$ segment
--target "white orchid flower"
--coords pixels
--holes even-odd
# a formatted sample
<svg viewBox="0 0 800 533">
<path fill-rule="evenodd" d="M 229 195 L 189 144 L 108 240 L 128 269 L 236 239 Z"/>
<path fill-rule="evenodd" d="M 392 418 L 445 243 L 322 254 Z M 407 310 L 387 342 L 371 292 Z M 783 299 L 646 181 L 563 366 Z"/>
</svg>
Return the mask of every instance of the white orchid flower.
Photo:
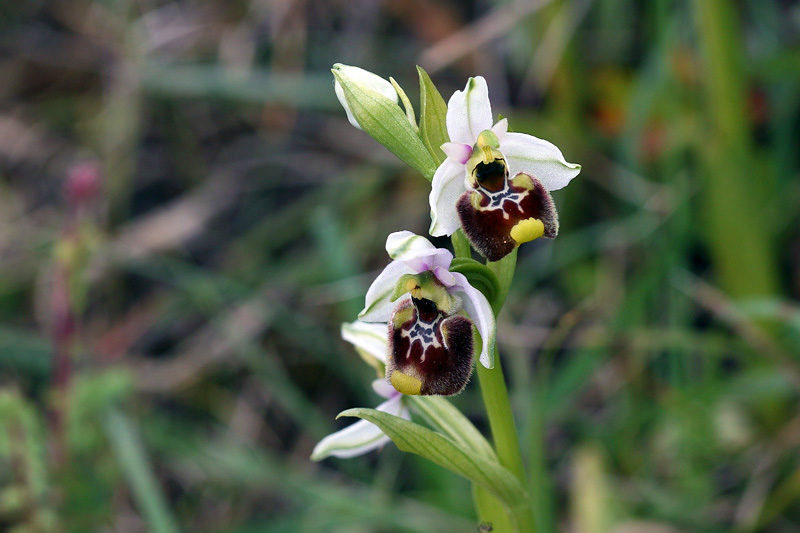
<svg viewBox="0 0 800 533">
<path fill-rule="evenodd" d="M 330 456 L 345 458 L 355 457 L 382 447 L 391 440 L 375 425 L 365 420 L 361 420 L 322 439 L 315 447 L 311 456 L 312 460 L 318 461 Z M 358 321 L 343 324 L 341 329 L 342 337 L 354 345 L 363 358 L 373 365 L 385 364 L 388 351 L 388 343 L 387 328 L 385 324 L 376 324 Z M 376 406 L 377 410 L 410 420 L 410 413 L 403 399 L 403 395 L 383 379 L 377 379 L 372 383 L 373 391 L 387 400 Z"/>
<path fill-rule="evenodd" d="M 563 188 L 580 172 L 581 166 L 567 162 L 559 149 L 550 142 L 525 134 L 508 132 L 508 121 L 504 118 L 494 125 L 486 80 L 479 76 L 469 79 L 464 90 L 455 92 L 448 104 L 446 123 L 450 141 L 441 146 L 448 158 L 436 169 L 429 199 L 432 213 L 431 236 L 451 235 L 461 226 L 474 247 L 491 261 L 498 260 L 520 244 L 542 236 L 554 238 L 558 230 L 557 216 L 548 192 Z"/>
<path fill-rule="evenodd" d="M 403 394 L 433 394 L 448 395 L 460 392 L 466 384 L 472 372 L 473 341 L 472 328 L 473 321 L 481 337 L 480 363 L 489 368 L 493 367 L 495 336 L 495 317 L 486 296 L 470 285 L 464 274 L 449 271 L 453 255 L 448 250 L 435 248 L 428 240 L 409 231 L 394 232 L 387 238 L 386 249 L 393 261 L 385 268 L 368 289 L 365 307 L 358 317 L 365 322 L 389 323 L 389 355 L 387 361 L 387 379 Z"/>
</svg>

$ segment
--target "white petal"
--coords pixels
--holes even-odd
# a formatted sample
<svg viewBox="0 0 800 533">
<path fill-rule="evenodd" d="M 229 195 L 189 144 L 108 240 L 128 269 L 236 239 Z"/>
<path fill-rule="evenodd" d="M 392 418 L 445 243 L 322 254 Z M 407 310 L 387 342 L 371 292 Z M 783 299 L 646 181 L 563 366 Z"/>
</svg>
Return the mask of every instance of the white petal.
<svg viewBox="0 0 800 533">
<path fill-rule="evenodd" d="M 429 198 L 432 220 L 429 232 L 432 236 L 452 235 L 459 227 L 460 223 L 455 204 L 466 189 L 465 182 L 465 166 L 447 158 L 437 169 L 432 180 L 432 188 Z"/>
<path fill-rule="evenodd" d="M 533 176 L 540 180 L 547 190 L 556 190 L 564 187 L 581 171 L 581 166 L 567 162 L 559 149 L 552 143 L 526 134 L 516 133 L 507 133 L 500 147 L 500 151 L 504 154 L 509 167 L 510 174 L 514 175 L 520 172 L 524 172 Z"/>
<path fill-rule="evenodd" d="M 389 399 L 393 398 L 401 394 L 389 383 L 384 379 L 376 379 L 371 384 L 373 389 L 376 393 L 382 397 Z"/>
<path fill-rule="evenodd" d="M 401 261 L 392 261 L 379 275 L 370 286 L 367 292 L 365 300 L 365 308 L 359 313 L 358 318 L 366 322 L 388 322 L 394 307 L 398 304 L 390 300 L 395 289 L 396 283 L 403 274 L 417 273 Z"/>
<path fill-rule="evenodd" d="M 391 258 L 404 263 L 417 273 L 432 270 L 438 266 L 448 269 L 454 256 L 447 250 L 434 247 L 425 237 L 419 236 L 409 231 L 399 231 L 389 235 L 386 242 L 386 250 Z"/>
<path fill-rule="evenodd" d="M 361 350 L 362 353 L 366 353 L 385 364 L 388 350 L 388 335 L 386 323 L 369 323 L 358 320 L 351 323 L 343 323 L 341 327 L 341 332 L 342 338 Z"/>
<path fill-rule="evenodd" d="M 492 119 L 491 106 L 488 96 L 488 88 L 484 78 L 479 76 L 469 79 L 463 91 L 456 91 L 450 99 L 446 116 L 446 125 L 451 142 L 466 144 L 471 146 L 475 144 L 478 136 L 483 130 L 490 129 L 493 123 Z"/>
<path fill-rule="evenodd" d="M 508 118 L 504 118 L 497 122 L 491 129 L 495 134 L 502 145 L 508 130 Z"/>
<path fill-rule="evenodd" d="M 399 97 L 395 89 L 390 82 L 375 74 L 358 67 L 339 64 L 335 64 L 333 68 L 360 85 L 362 89 L 370 90 L 380 94 L 396 103 L 399 103 Z M 339 82 L 335 78 L 334 85 L 335 94 L 345 110 L 349 121 L 355 128 L 362 129 L 354 117 L 346 100 L 343 88 Z"/>
<path fill-rule="evenodd" d="M 315 446 L 311 456 L 312 460 L 318 461 L 330 456 L 345 458 L 361 455 L 381 447 L 391 440 L 375 425 L 365 420 L 361 420 L 349 426 L 324 438 Z M 410 418 L 407 408 L 402 404 L 402 394 L 397 396 L 382 403 L 375 409 L 406 419 Z"/>
<path fill-rule="evenodd" d="M 470 285 L 467 279 L 463 274 L 455 272 L 451 274 L 456 278 L 456 285 L 452 287 L 463 294 L 463 307 L 475 324 L 481 336 L 482 342 L 480 361 L 485 368 L 493 368 L 496 330 L 496 324 L 494 314 L 488 301 L 482 293 Z"/>
<path fill-rule="evenodd" d="M 443 285 L 448 288 L 454 286 L 457 282 L 455 278 L 451 272 L 447 269 L 443 267 L 437 266 L 433 271 L 434 275 L 438 280 Z"/>
<path fill-rule="evenodd" d="M 446 142 L 440 147 L 447 156 L 450 159 L 460 164 L 465 165 L 472 153 L 472 146 L 470 145 L 450 142 Z"/>
</svg>

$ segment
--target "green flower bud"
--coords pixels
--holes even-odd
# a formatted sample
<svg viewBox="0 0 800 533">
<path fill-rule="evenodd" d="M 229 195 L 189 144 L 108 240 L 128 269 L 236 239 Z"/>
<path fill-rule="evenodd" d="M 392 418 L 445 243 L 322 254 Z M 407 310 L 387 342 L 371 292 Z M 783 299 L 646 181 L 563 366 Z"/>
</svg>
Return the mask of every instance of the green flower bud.
<svg viewBox="0 0 800 533">
<path fill-rule="evenodd" d="M 349 82 L 358 85 L 362 90 L 375 92 L 375 98 L 384 97 L 395 105 L 399 105 L 399 96 L 392 83 L 373 73 L 357 67 L 339 64 L 334 64 L 333 71 L 335 76 L 334 87 L 335 93 L 339 101 L 345 110 L 349 121 L 355 128 L 362 129 L 352 111 L 342 85 L 339 80 L 346 77 Z"/>
</svg>

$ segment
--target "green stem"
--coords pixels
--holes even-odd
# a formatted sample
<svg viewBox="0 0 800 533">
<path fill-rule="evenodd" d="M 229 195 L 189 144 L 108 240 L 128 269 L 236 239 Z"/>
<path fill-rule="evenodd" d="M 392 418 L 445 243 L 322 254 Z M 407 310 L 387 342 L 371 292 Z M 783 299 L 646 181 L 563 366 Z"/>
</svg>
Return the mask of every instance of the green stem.
<svg viewBox="0 0 800 533">
<path fill-rule="evenodd" d="M 516 476 L 523 486 L 527 487 L 526 475 L 515 422 L 498 352 L 495 346 L 494 368 L 488 369 L 479 364 L 476 365 L 483 399 L 489 421 L 495 448 L 500 463 Z M 497 276 L 501 287 L 497 296 L 491 303 L 494 313 L 498 315 L 503 305 L 515 271 L 517 254 L 515 249 L 512 253 L 497 262 L 490 262 L 486 264 Z M 535 532 L 535 525 L 530 506 L 522 506 L 511 510 L 519 532 Z M 453 235 L 453 244 L 457 257 L 471 257 L 470 249 L 463 246 L 463 235 Z M 482 520 L 491 521 L 491 517 L 481 516 Z"/>
<path fill-rule="evenodd" d="M 486 408 L 496 452 L 501 463 L 519 479 L 523 486 L 527 486 L 526 476 L 518 439 L 516 426 L 498 353 L 495 349 L 495 367 L 489 370 L 478 363 L 477 369 L 483 400 Z M 526 532 L 534 532 L 535 528 L 530 508 L 514 509 L 515 517 L 520 530 Z"/>
</svg>

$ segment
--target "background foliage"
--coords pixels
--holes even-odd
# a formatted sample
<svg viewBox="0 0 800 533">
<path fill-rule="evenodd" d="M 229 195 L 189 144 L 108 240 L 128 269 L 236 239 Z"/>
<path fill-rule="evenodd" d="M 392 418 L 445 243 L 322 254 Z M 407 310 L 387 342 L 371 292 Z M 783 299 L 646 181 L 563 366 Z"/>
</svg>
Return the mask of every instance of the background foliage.
<svg viewBox="0 0 800 533">
<path fill-rule="evenodd" d="M 329 68 L 335 62 L 355 64 L 397 80 L 414 99 L 417 63 L 426 68 L 444 96 L 461 87 L 470 74 L 486 76 L 495 112 L 510 118 L 511 128 L 551 140 L 584 169 L 570 187 L 554 194 L 563 222 L 558 240 L 525 245 L 498 333 L 544 532 L 795 531 L 800 527 L 800 418 L 797 413 L 800 378 L 800 180 L 800 5 L 793 1 L 596 1 L 270 0 L 233 1 L 34 0 L 0 5 L 0 529 L 18 531 L 475 531 L 468 482 L 392 446 L 364 458 L 313 464 L 307 459 L 315 441 L 351 420 L 333 420 L 346 407 L 375 405 L 370 370 L 339 337 L 339 323 L 354 319 L 369 283 L 385 263 L 384 236 L 399 229 L 427 232 L 429 184 L 348 123 L 334 96 Z M 475 383 L 455 403 L 480 427 L 487 427 Z"/>
</svg>

